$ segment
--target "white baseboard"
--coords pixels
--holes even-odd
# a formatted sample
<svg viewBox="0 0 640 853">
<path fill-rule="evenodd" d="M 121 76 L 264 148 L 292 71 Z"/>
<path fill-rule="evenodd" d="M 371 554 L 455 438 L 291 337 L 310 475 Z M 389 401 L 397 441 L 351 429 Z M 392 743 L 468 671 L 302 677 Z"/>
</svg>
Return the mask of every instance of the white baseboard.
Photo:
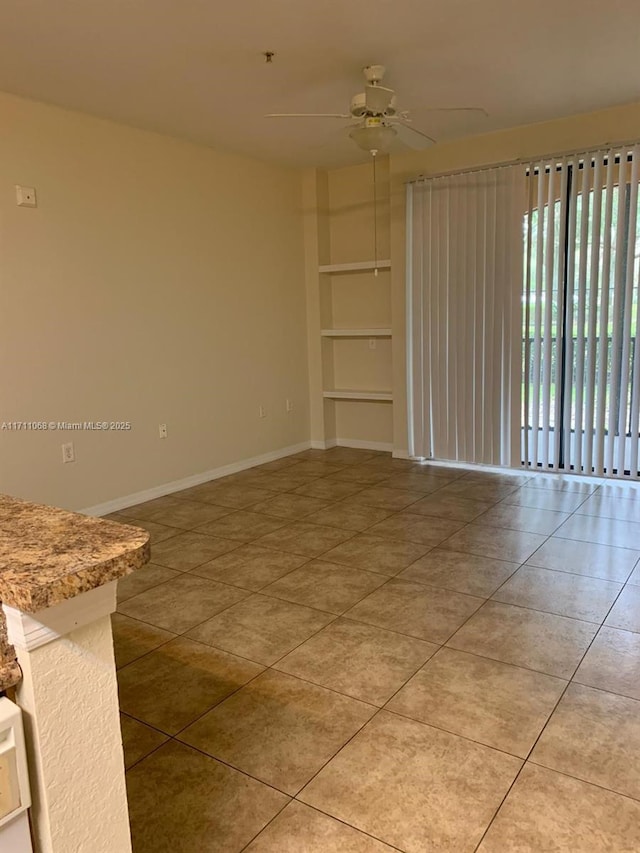
<svg viewBox="0 0 640 853">
<path fill-rule="evenodd" d="M 413 457 L 414 461 L 425 464 L 435 465 L 442 468 L 461 469 L 468 471 L 473 471 L 511 475 L 521 475 L 524 473 L 531 475 L 522 467 L 514 468 L 506 466 L 502 466 L 453 460 L 443 460 L 432 458 L 421 458 Z"/>
<path fill-rule="evenodd" d="M 152 499 L 170 494 L 262 464 L 309 449 L 311 442 L 306 441 L 298 444 L 239 461 L 178 480 L 167 483 L 80 510 L 81 513 L 92 516 L 103 516 Z"/>
<path fill-rule="evenodd" d="M 370 450 L 386 452 L 393 452 L 393 444 L 390 442 L 380 442 L 351 439 L 345 439 L 337 438 L 337 446 L 358 449 Z"/>
<path fill-rule="evenodd" d="M 311 445 L 312 449 L 327 450 L 336 447 L 344 447 L 358 449 L 372 450 L 386 452 L 392 452 L 393 448 L 392 443 L 384 442 L 377 442 L 353 439 L 330 439 L 325 441 L 317 440 L 312 440 Z"/>
<path fill-rule="evenodd" d="M 398 450 L 394 449 L 392 453 L 393 458 L 409 460 L 411 458 L 407 450 Z"/>
</svg>

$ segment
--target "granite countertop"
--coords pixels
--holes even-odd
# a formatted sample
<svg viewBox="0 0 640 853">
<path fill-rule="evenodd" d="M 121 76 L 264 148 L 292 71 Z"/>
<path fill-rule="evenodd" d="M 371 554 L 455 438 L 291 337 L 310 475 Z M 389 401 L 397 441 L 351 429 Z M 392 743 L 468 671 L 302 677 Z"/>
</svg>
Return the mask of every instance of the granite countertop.
<svg viewBox="0 0 640 853">
<path fill-rule="evenodd" d="M 0 495 L 0 602 L 28 613 L 33 613 L 124 576 L 141 567 L 149 560 L 149 535 L 142 529 Z M 17 683 L 20 675 L 13 648 L 8 645 L 4 617 L 0 608 L 0 692 Z"/>
</svg>

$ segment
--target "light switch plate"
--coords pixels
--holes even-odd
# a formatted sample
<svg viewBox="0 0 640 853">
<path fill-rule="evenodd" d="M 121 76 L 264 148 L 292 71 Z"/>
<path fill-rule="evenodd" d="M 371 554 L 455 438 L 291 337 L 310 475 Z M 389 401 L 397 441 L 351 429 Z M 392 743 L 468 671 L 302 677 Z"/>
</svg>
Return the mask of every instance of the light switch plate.
<svg viewBox="0 0 640 853">
<path fill-rule="evenodd" d="M 34 187 L 29 187 L 18 185 L 16 185 L 16 198 L 18 206 L 29 207 L 33 208 L 37 207 L 36 191 Z"/>
</svg>

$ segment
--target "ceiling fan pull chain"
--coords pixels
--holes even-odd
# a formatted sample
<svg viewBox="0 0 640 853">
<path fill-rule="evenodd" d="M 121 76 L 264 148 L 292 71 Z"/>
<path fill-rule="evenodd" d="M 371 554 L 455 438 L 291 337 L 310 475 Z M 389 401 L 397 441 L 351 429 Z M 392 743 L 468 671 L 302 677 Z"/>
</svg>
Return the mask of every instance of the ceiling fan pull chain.
<svg viewBox="0 0 640 853">
<path fill-rule="evenodd" d="M 376 151 L 372 152 L 373 164 L 373 194 L 374 208 L 373 212 L 374 218 L 374 277 L 378 277 L 378 254 L 377 231 L 377 194 L 376 171 Z"/>
</svg>

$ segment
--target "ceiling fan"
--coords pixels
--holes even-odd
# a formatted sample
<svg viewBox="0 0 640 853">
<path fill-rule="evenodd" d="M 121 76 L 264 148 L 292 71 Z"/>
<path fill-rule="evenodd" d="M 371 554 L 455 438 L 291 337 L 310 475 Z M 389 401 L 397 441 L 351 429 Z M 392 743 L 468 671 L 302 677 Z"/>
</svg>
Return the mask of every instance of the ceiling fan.
<svg viewBox="0 0 640 853">
<path fill-rule="evenodd" d="M 435 139 L 411 126 L 411 120 L 408 110 L 397 111 L 395 91 L 381 84 L 386 70 L 384 65 L 370 65 L 363 68 L 363 72 L 366 82 L 365 92 L 354 95 L 351 101 L 349 113 L 283 113 L 267 114 L 267 118 L 335 118 L 357 122 L 350 127 L 349 136 L 359 147 L 375 156 L 388 150 L 393 141 L 397 139 L 406 146 L 418 150 L 424 149 L 435 143 Z M 457 111 L 478 112 L 488 116 L 485 109 L 477 107 L 453 107 L 449 108 L 432 108 L 428 111 Z"/>
</svg>

